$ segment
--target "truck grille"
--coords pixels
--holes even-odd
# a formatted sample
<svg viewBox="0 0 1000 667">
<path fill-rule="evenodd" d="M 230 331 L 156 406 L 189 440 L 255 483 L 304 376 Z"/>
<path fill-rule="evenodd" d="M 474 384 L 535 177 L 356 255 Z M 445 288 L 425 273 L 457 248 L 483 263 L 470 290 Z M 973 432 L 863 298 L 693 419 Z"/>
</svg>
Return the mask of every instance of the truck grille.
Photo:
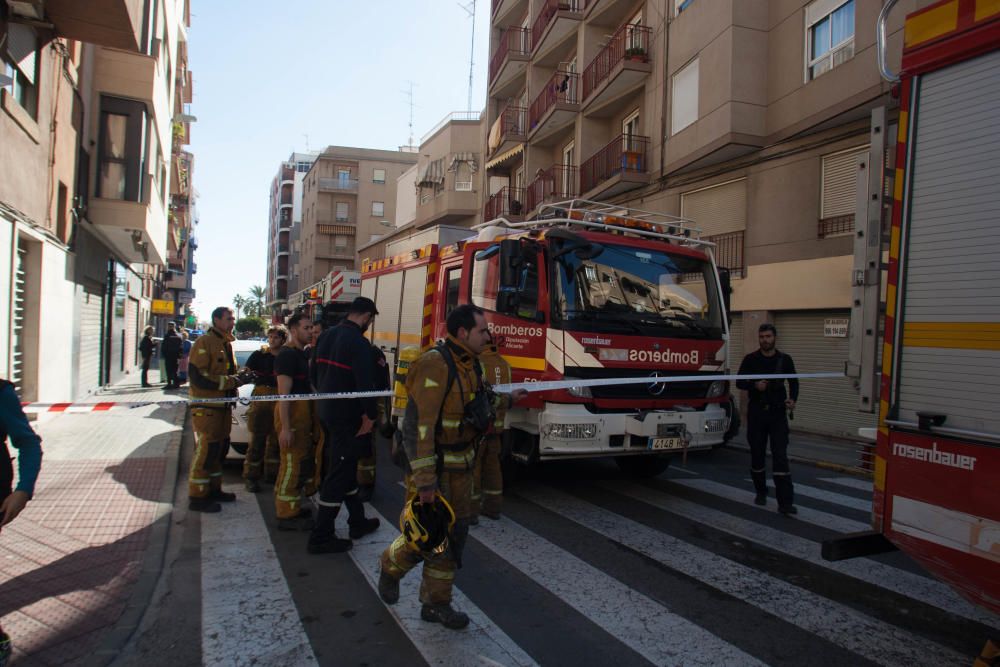
<svg viewBox="0 0 1000 667">
<path fill-rule="evenodd" d="M 664 384 L 661 392 L 653 393 L 650 388 L 654 381 L 651 377 L 649 384 L 639 384 L 591 387 L 591 392 L 594 398 L 607 399 L 681 399 L 704 398 L 708 391 L 711 381 L 701 381 Z M 566 379 L 597 379 L 621 377 L 648 377 L 653 371 L 642 370 L 594 368 L 567 368 L 564 373 Z M 679 371 L 657 371 L 661 377 L 716 374 L 714 372 Z"/>
</svg>

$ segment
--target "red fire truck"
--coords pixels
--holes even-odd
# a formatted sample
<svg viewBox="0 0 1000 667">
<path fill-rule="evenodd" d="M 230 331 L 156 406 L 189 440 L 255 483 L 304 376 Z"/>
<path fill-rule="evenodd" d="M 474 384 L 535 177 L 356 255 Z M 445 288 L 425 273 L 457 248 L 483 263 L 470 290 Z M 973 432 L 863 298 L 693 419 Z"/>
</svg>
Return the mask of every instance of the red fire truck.
<svg viewBox="0 0 1000 667">
<path fill-rule="evenodd" d="M 716 267 L 710 243 L 699 239 L 693 223 L 675 217 L 577 199 L 544 207 L 534 221 L 513 223 L 501 218 L 478 227 L 478 235 L 443 247 L 432 245 L 362 266 L 362 294 L 375 300 L 380 312 L 371 331 L 373 342 L 384 349 L 390 361 L 404 364 L 446 334 L 445 320 L 451 309 L 462 302 L 482 306 L 500 351 L 511 364 L 515 382 L 632 377 L 648 377 L 648 383 L 535 392 L 507 416 L 512 456 L 521 463 L 577 457 L 614 456 L 623 469 L 635 475 L 655 475 L 668 467 L 670 455 L 682 450 L 707 449 L 724 441 L 733 410 L 727 381 L 664 383 L 660 379 L 680 375 L 715 375 L 727 370 L 729 275 Z"/>
<path fill-rule="evenodd" d="M 356 297 L 360 295 L 361 277 L 358 271 L 335 270 L 328 273 L 322 280 L 299 292 L 292 294 L 287 301 L 286 309 L 290 311 L 300 310 L 306 312 L 312 321 L 323 321 L 326 313 L 335 312 L 342 313 Z M 280 323 L 284 319 L 278 315 L 275 320 Z"/>
<path fill-rule="evenodd" d="M 898 547 L 971 600 L 995 612 L 1000 612 L 1000 186 L 1000 4 L 994 0 L 945 0 L 906 17 L 901 77 L 895 78 L 884 66 L 885 19 L 893 3 L 886 3 L 878 28 L 883 76 L 897 83 L 900 106 L 893 187 L 886 305 L 874 467 L 873 532 L 824 544 L 824 556 L 835 558 L 871 553 L 890 545 Z"/>
</svg>

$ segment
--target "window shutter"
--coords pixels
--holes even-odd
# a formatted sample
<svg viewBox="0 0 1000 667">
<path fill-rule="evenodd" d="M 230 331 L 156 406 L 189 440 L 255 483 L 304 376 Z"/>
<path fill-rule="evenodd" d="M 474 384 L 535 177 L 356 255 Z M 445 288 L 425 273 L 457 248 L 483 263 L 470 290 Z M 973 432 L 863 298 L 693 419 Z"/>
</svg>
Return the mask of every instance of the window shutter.
<svg viewBox="0 0 1000 667">
<path fill-rule="evenodd" d="M 688 193 L 681 195 L 681 216 L 690 220 L 700 229 L 703 237 L 745 230 L 747 205 L 746 188 L 746 178 Z"/>
<path fill-rule="evenodd" d="M 695 59 L 673 76 L 671 95 L 671 134 L 676 134 L 698 120 L 699 94 L 699 60 Z"/>
<path fill-rule="evenodd" d="M 856 181 L 857 177 L 856 168 L 857 159 L 867 151 L 867 147 L 859 150 L 853 150 L 823 157 L 822 164 L 822 197 L 820 218 L 824 219 L 841 216 L 854 215 L 857 207 L 856 196 Z"/>
</svg>

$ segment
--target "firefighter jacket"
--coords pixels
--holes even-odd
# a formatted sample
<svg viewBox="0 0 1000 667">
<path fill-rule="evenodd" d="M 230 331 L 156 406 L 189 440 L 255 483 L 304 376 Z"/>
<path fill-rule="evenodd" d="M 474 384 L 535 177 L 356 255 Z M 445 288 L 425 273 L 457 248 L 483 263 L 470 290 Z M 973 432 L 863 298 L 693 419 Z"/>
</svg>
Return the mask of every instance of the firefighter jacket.
<svg viewBox="0 0 1000 667">
<path fill-rule="evenodd" d="M 190 384 L 190 394 L 192 398 L 212 398 L 235 397 L 238 380 L 234 374 L 237 368 L 231 344 L 235 338 L 212 327 L 194 342 L 190 354 L 189 368 Z M 206 407 L 225 407 L 225 403 L 202 405 Z"/>
<path fill-rule="evenodd" d="M 483 367 L 483 379 L 492 386 L 512 383 L 511 367 L 498 351 L 497 345 L 491 345 L 478 357 Z M 510 401 L 508 395 L 496 394 L 493 403 L 496 414 L 493 431 L 498 433 L 503 430 L 505 417 Z"/>
<path fill-rule="evenodd" d="M 449 385 L 449 366 L 442 354 L 433 349 L 425 352 L 410 365 L 406 378 L 406 386 L 409 399 L 404 420 L 404 432 L 415 428 L 416 434 L 403 433 L 406 439 L 415 434 L 415 452 L 407 452 L 413 480 L 418 490 L 436 487 L 439 461 L 443 469 L 471 469 L 475 456 L 473 441 L 482 435 L 463 422 L 465 404 L 471 400 L 480 384 L 474 365 L 479 363 L 475 355 L 455 338 L 449 336 L 445 344 L 450 348 L 458 377 Z"/>
</svg>

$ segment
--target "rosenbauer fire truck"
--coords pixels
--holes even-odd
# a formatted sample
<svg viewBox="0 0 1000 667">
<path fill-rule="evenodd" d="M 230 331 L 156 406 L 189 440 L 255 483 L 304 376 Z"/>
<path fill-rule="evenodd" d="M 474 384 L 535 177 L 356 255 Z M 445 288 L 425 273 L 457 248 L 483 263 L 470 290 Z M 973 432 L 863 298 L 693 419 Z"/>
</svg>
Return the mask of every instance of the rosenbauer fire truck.
<svg viewBox="0 0 1000 667">
<path fill-rule="evenodd" d="M 330 313 L 342 314 L 356 297 L 360 296 L 361 282 L 361 275 L 358 271 L 340 270 L 332 270 L 321 280 L 305 289 L 290 295 L 285 308 L 290 311 L 300 310 L 307 313 L 312 321 L 326 321 Z M 276 316 L 276 323 L 281 323 L 284 319 L 280 316 Z"/>
<path fill-rule="evenodd" d="M 824 556 L 834 560 L 898 547 L 975 603 L 1000 614 L 1000 3 L 988 0 L 945 0 L 906 17 L 901 75 L 897 78 L 885 66 L 885 20 L 894 2 L 886 2 L 877 27 L 882 75 L 894 83 L 900 106 L 893 179 L 885 315 L 874 466 L 873 530 L 824 543 Z M 877 227 L 859 227 L 858 235 L 872 240 L 868 268 L 878 267 Z M 881 272 L 860 268 L 855 282 L 875 283 L 874 298 L 878 299 L 877 277 Z M 863 336 L 878 331 L 870 317 L 859 328 Z"/>
<path fill-rule="evenodd" d="M 502 354 L 512 366 L 514 382 L 648 377 L 648 383 L 534 392 L 506 415 L 512 458 L 522 463 L 576 457 L 614 456 L 622 469 L 634 475 L 654 475 L 666 469 L 671 455 L 683 450 L 707 449 L 724 441 L 734 413 L 727 381 L 662 382 L 672 375 L 718 375 L 727 369 L 729 273 L 716 267 L 710 242 L 702 241 L 693 223 L 679 218 L 580 199 L 544 206 L 534 220 L 514 223 L 502 218 L 477 226 L 478 234 L 446 246 L 430 245 L 362 266 L 362 294 L 375 300 L 379 313 L 369 334 L 399 369 L 446 334 L 445 318 L 456 305 L 470 302 L 484 309 L 490 330 Z"/>
</svg>

